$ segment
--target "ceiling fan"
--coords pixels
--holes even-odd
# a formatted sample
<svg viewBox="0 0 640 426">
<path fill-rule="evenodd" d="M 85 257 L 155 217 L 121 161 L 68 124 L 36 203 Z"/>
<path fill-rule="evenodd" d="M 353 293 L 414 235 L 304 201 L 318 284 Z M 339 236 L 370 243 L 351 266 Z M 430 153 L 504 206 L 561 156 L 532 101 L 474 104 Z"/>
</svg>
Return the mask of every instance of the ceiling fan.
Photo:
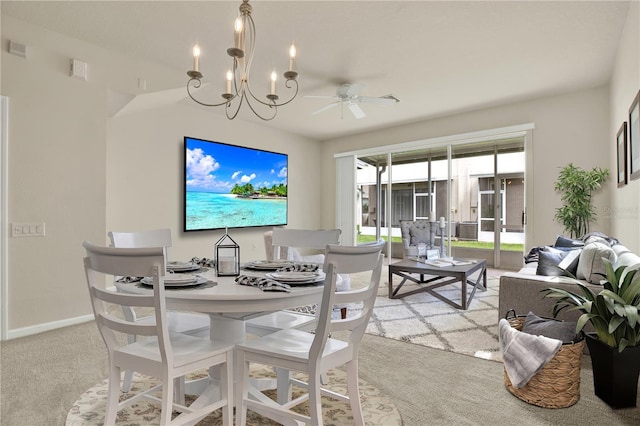
<svg viewBox="0 0 640 426">
<path fill-rule="evenodd" d="M 399 99 L 392 95 L 388 95 L 377 97 L 360 96 L 360 92 L 364 89 L 364 85 L 355 83 L 351 84 L 346 83 L 338 87 L 334 96 L 304 96 L 308 98 L 331 99 L 335 99 L 333 102 L 313 112 L 312 115 L 316 115 L 333 107 L 339 105 L 344 109 L 345 104 L 357 120 L 366 117 L 366 115 L 358 103 L 368 103 L 380 105 L 391 105 L 399 102 Z"/>
</svg>

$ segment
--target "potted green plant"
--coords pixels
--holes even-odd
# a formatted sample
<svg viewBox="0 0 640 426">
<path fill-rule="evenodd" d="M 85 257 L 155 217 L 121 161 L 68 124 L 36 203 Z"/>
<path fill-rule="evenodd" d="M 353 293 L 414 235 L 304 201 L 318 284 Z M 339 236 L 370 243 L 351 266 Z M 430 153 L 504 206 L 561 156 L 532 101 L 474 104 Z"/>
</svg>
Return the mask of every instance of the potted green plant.
<svg viewBox="0 0 640 426">
<path fill-rule="evenodd" d="M 543 290 L 545 297 L 556 298 L 553 309 L 554 317 L 565 308 L 582 312 L 577 322 L 576 332 L 580 332 L 588 322 L 594 327 L 596 333 L 585 333 L 587 343 L 592 361 L 595 394 L 613 408 L 636 407 L 638 377 L 640 373 L 640 317 L 638 310 L 640 303 L 640 275 L 638 271 L 638 265 L 614 267 L 607 259 L 603 257 L 606 273 L 605 278 L 602 282 L 603 290 L 596 294 L 581 282 L 575 280 L 583 294 L 578 294 L 567 290 L 552 288 Z"/>
<path fill-rule="evenodd" d="M 569 232 L 571 237 L 577 238 L 586 234 L 589 230 L 589 223 L 595 220 L 597 215 L 595 208 L 591 203 L 592 193 L 600 188 L 607 178 L 609 174 L 609 170 L 596 167 L 590 170 L 585 170 L 570 163 L 562 168 L 555 184 L 554 189 L 562 193 L 561 199 L 563 203 L 562 207 L 556 209 L 554 218 L 564 226 L 564 230 Z"/>
</svg>

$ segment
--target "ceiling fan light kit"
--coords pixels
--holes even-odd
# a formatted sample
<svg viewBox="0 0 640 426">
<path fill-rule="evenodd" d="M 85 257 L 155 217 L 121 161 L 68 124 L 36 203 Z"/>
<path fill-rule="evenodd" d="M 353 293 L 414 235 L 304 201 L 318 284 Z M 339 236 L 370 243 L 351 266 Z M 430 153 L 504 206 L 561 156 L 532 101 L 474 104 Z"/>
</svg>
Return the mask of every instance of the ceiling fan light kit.
<svg viewBox="0 0 640 426">
<path fill-rule="evenodd" d="M 283 73 L 286 89 L 294 90 L 292 96 L 284 102 L 278 103 L 279 97 L 276 91 L 277 74 L 275 70 L 270 75 L 270 92 L 265 96 L 267 100 L 262 100 L 253 93 L 250 86 L 249 76 L 253 58 L 256 38 L 255 26 L 252 16 L 252 7 L 248 0 L 244 0 L 239 8 L 240 13 L 234 24 L 234 46 L 227 49 L 227 53 L 232 59 L 232 68 L 227 71 L 226 78 L 226 91 L 220 95 L 225 101 L 218 103 L 207 103 L 195 98 L 192 89 L 201 88 L 203 75 L 199 68 L 199 59 L 201 52 L 199 46 L 195 45 L 193 49 L 193 69 L 188 71 L 187 93 L 192 100 L 201 105 L 209 107 L 225 106 L 225 112 L 228 119 L 233 120 L 237 115 L 244 101 L 255 115 L 265 121 L 272 120 L 277 114 L 277 108 L 290 103 L 298 94 L 298 73 L 295 69 L 296 49 L 293 42 L 289 49 L 289 69 Z M 257 105 L 265 107 L 263 113 L 256 110 Z M 231 101 L 235 101 L 234 106 Z"/>
<path fill-rule="evenodd" d="M 304 96 L 309 98 L 330 99 L 335 99 L 335 101 L 313 112 L 312 115 L 316 115 L 340 104 L 343 110 L 345 105 L 356 119 L 363 119 L 366 115 L 358 103 L 367 103 L 381 105 L 392 105 L 400 101 L 398 98 L 391 94 L 383 96 L 377 97 L 360 96 L 360 92 L 364 89 L 365 85 L 354 83 L 352 84 L 344 84 L 338 87 L 334 96 Z"/>
</svg>

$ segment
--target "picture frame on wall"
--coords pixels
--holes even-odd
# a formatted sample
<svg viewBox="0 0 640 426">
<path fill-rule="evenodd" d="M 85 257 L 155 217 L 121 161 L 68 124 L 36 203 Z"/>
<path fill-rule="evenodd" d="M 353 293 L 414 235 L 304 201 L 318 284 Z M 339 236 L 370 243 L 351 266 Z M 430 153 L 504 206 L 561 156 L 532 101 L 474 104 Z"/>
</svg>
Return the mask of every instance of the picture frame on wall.
<svg viewBox="0 0 640 426">
<path fill-rule="evenodd" d="M 633 180 L 640 178 L 640 90 L 639 90 L 633 101 L 629 110 L 628 133 L 630 156 L 630 179 Z"/>
<path fill-rule="evenodd" d="M 618 132 L 616 137 L 617 149 L 617 179 L 618 187 L 622 187 L 628 183 L 627 172 L 627 123 L 624 121 Z"/>
</svg>

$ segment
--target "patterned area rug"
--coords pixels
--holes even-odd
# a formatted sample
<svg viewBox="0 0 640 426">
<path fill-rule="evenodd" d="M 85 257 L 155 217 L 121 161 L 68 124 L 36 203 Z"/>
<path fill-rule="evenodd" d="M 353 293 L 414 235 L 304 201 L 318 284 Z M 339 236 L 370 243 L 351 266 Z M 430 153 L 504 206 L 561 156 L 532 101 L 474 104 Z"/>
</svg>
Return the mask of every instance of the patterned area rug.
<svg viewBox="0 0 640 426">
<path fill-rule="evenodd" d="M 94 426 L 103 425 L 104 421 L 108 382 L 104 380 L 88 390 L 75 402 L 68 413 L 66 422 L 66 426 Z M 365 421 L 368 426 L 378 425 L 383 426 L 402 426 L 401 416 L 392 402 L 375 387 L 361 380 L 360 385 L 361 399 Z M 159 405 L 144 400 L 118 412 L 117 425 L 122 426 L 147 425 L 158 424 L 160 410 Z M 323 396 L 322 403 L 325 425 L 340 425 L 353 424 L 353 418 L 348 403 L 342 402 Z M 334 370 L 327 374 L 329 382 L 327 388 L 342 393 L 346 393 L 346 374 L 340 370 Z M 158 383 L 156 379 L 135 373 L 132 391 L 148 388 Z M 249 411 L 248 420 L 249 425 L 269 426 L 278 424 Z M 197 423 L 201 426 L 208 425 L 222 425 L 221 409 Z M 252 370 L 252 375 L 260 377 L 275 377 L 271 369 L 258 365 L 258 369 Z M 298 412 L 308 414 L 306 403 L 299 406 Z M 301 390 L 294 387 L 294 397 L 300 396 Z M 275 399 L 275 391 L 269 396 Z M 202 377 L 203 375 L 190 377 Z"/>
<path fill-rule="evenodd" d="M 426 292 L 419 293 L 400 299 L 388 299 L 387 279 L 381 285 L 371 319 L 366 333 L 434 348 L 501 362 L 502 358 L 499 347 L 498 334 L 498 296 L 499 276 L 490 270 L 487 274 L 488 287 L 487 291 L 477 290 L 467 310 L 459 310 Z M 461 300 L 460 282 L 439 288 L 435 291 L 459 304 Z M 417 288 L 418 284 L 408 282 L 401 289 L 400 293 Z M 394 285 L 400 284 L 400 278 L 394 276 Z"/>
</svg>

